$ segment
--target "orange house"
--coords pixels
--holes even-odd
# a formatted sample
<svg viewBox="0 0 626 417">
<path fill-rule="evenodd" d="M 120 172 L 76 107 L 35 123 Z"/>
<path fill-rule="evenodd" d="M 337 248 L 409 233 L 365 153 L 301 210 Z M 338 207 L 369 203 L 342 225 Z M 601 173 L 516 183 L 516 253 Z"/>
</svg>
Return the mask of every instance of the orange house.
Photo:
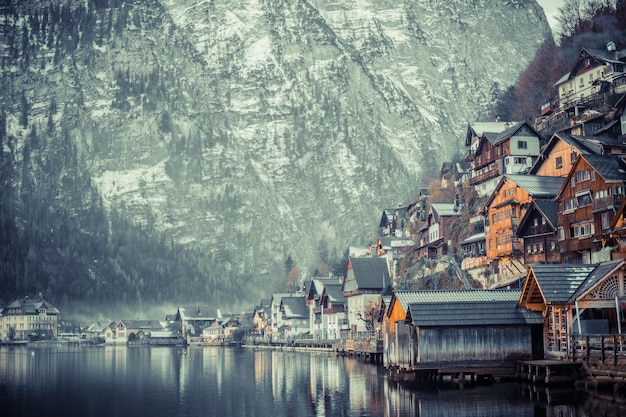
<svg viewBox="0 0 626 417">
<path fill-rule="evenodd" d="M 526 273 L 523 258 L 523 242 L 515 235 L 520 221 L 525 214 L 530 204 L 534 198 L 552 198 L 558 194 L 564 179 L 559 177 L 510 174 L 503 177 L 487 202 L 483 210 L 485 217 L 486 254 L 492 266 L 492 272 L 500 274 L 500 278 L 513 276 Z"/>
</svg>

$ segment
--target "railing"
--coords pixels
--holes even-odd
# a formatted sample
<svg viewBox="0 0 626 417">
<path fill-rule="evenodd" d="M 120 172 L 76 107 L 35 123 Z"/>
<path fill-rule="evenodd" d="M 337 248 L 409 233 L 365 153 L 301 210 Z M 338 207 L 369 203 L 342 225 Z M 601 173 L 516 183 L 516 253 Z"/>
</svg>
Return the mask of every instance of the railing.
<svg viewBox="0 0 626 417">
<path fill-rule="evenodd" d="M 622 334 L 612 334 L 608 335 L 593 335 L 573 336 L 570 345 L 570 350 L 568 353 L 568 359 L 588 364 L 593 363 L 598 364 L 598 363 L 616 366 L 619 365 L 626 366 L 626 335 Z"/>
<path fill-rule="evenodd" d="M 486 172 L 482 174 L 477 175 L 471 178 L 469 182 L 471 186 L 475 185 L 482 182 L 486 181 L 490 179 L 498 177 L 500 173 L 496 165 L 495 167 Z"/>
<path fill-rule="evenodd" d="M 600 210 L 612 208 L 613 209 L 617 208 L 621 204 L 623 200 L 624 196 L 620 195 L 613 195 L 615 196 L 610 196 L 599 198 L 593 200 L 593 210 Z"/>
</svg>

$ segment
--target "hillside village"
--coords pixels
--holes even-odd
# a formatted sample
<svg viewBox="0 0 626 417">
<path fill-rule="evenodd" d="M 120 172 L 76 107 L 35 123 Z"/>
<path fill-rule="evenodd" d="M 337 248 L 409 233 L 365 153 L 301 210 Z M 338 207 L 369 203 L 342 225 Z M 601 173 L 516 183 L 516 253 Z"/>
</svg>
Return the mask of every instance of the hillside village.
<svg viewBox="0 0 626 417">
<path fill-rule="evenodd" d="M 124 320 L 94 324 L 81 332 L 86 339 L 112 343 L 124 343 L 149 340 L 159 344 L 222 344 L 247 338 L 248 342 L 290 341 L 297 338 L 336 341 L 363 334 L 385 339 L 386 362 L 390 366 L 401 366 L 406 355 L 399 353 L 402 349 L 412 349 L 420 327 L 432 329 L 449 326 L 486 328 L 503 326 L 517 344 L 487 339 L 491 354 L 483 357 L 496 360 L 514 352 L 522 357 L 567 356 L 572 352 L 571 335 L 622 333 L 625 305 L 626 213 L 626 51 L 616 51 L 612 42 L 602 51 L 582 49 L 570 72 L 554 84 L 554 99 L 544 105 L 536 122 L 489 121 L 468 123 L 464 140 L 466 150 L 463 160 L 443 163 L 437 181 L 422 189 L 414 201 L 382 210 L 377 239 L 366 247 L 351 247 L 343 276 L 315 277 L 301 281 L 297 291 L 273 294 L 242 315 L 223 314 L 215 308 L 203 306 L 181 307 L 163 320 Z M 40 336 L 59 337 L 58 323 L 59 311 L 40 297 L 15 301 L 2 310 L 2 341 L 25 340 L 32 332 Z M 410 364 L 418 354 L 412 351 Z"/>
</svg>

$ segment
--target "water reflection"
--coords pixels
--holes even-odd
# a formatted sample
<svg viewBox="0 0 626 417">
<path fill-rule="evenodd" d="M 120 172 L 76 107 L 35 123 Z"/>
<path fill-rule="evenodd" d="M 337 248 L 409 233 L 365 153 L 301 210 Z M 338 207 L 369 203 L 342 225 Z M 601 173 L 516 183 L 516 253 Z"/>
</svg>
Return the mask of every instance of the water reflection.
<svg viewBox="0 0 626 417">
<path fill-rule="evenodd" d="M 305 353 L 265 350 L 210 348 L 129 348 L 122 346 L 90 347 L 72 347 L 64 345 L 53 347 L 0 347 L 0 406 L 4 416 L 34 416 L 38 414 L 96 416 L 256 416 L 260 417 L 281 416 L 455 416 L 552 416 L 585 417 L 626 415 L 626 408 L 607 397 L 601 398 L 588 396 L 569 390 L 551 390 L 520 384 L 500 384 L 460 389 L 427 385 L 407 387 L 390 381 L 384 369 L 327 353 Z"/>
</svg>

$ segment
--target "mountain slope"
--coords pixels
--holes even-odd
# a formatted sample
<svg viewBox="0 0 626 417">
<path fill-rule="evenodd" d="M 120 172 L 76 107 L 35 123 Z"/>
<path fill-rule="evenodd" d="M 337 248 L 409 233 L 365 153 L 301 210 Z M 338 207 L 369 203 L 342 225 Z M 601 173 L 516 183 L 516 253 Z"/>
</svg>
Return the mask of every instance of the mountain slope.
<svg viewBox="0 0 626 417">
<path fill-rule="evenodd" d="M 121 285 L 132 289 L 128 297 L 144 301 L 194 297 L 206 302 L 236 298 L 231 289 L 249 289 L 254 299 L 280 288 L 285 279 L 284 262 L 290 255 L 305 272 L 311 270 L 316 261 L 336 259 L 348 245 L 368 243 L 381 209 L 404 199 L 461 147 L 460 138 L 467 122 L 487 115 L 497 95 L 511 84 L 550 33 L 545 17 L 535 1 L 387 1 L 175 0 L 93 1 L 59 1 L 55 3 L 28 1 L 3 9 L 1 20 L 2 94 L 2 161 L 12 192 L 7 194 L 6 236 L 13 236 L 15 211 L 26 202 L 37 203 L 25 190 L 28 179 L 45 178 L 44 165 L 51 163 L 59 168 L 53 185 L 40 183 L 36 196 L 55 190 L 46 211 L 85 211 L 102 221 L 90 222 L 84 233 L 99 237 L 90 252 L 102 262 L 121 264 L 119 274 L 94 265 L 88 267 L 97 282 L 100 275 L 126 276 Z M 127 233 L 128 227 L 164 243 L 165 255 L 196 266 L 168 279 L 160 266 L 130 274 L 131 262 L 119 262 L 113 237 Z M 24 268 L 30 248 L 46 245 L 22 242 L 17 278 L 6 265 L 3 279 L 16 291 L 34 288 L 41 283 Z M 145 248 L 131 249 L 125 259 L 140 258 Z M 32 249 L 48 262 L 55 251 Z M 36 227 L 59 229 L 40 217 Z M 57 151 L 64 142 L 73 156 Z M 47 291 L 66 292 L 47 283 Z M 68 281 L 81 283 L 80 273 Z M 31 142 L 41 144 L 33 154 Z M 148 290 L 153 285 L 169 291 Z M 173 289 L 187 286 L 188 292 Z"/>
</svg>

